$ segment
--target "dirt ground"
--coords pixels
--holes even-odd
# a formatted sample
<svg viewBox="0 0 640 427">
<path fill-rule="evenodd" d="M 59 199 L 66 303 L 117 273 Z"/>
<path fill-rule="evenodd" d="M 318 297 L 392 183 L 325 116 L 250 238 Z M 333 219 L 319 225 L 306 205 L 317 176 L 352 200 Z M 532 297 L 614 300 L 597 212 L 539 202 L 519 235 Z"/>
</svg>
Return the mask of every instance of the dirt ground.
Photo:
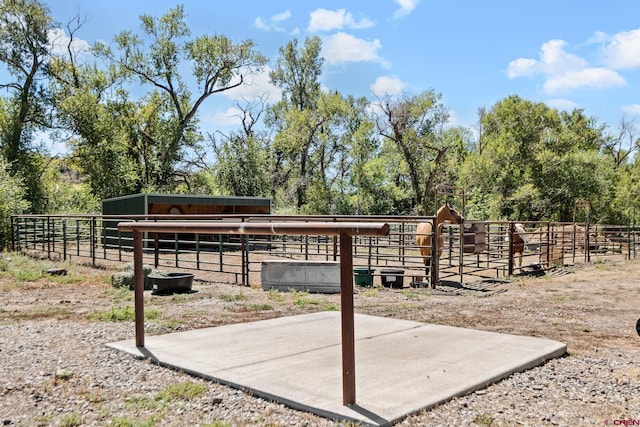
<svg viewBox="0 0 640 427">
<path fill-rule="evenodd" d="M 193 378 L 185 379 L 185 374 L 144 363 L 104 347 L 105 342 L 135 337 L 133 291 L 113 288 L 111 274 L 122 269 L 123 265 L 93 267 L 79 264 L 33 260 L 17 254 L 5 254 L 0 257 L 0 393 L 0 412 L 4 425 L 256 425 L 275 426 L 296 425 L 319 426 L 345 425 L 254 397 L 230 387 Z M 405 426 L 448 425 L 504 426 L 509 425 L 609 425 L 636 417 L 640 410 L 638 351 L 640 344 L 638 333 L 640 282 L 640 259 L 628 261 L 621 257 L 553 269 L 538 277 L 522 276 L 478 279 L 458 284 L 451 276 L 435 289 L 410 287 L 407 279 L 403 289 L 355 287 L 354 303 L 356 313 L 553 339 L 567 344 L 569 356 L 553 360 L 527 372 L 514 375 L 486 388 L 408 417 L 397 424 Z M 152 335 L 340 308 L 340 295 L 269 291 L 227 283 L 228 277 L 196 271 L 192 293 L 161 295 L 144 292 L 146 334 Z M 206 394 L 186 400 L 177 398 L 160 405 L 156 397 L 180 384 L 202 385 Z M 64 268 L 68 274 L 57 276 L 46 272 L 53 268 Z"/>
<path fill-rule="evenodd" d="M 401 289 L 356 287 L 355 309 L 357 313 L 553 339 L 566 343 L 572 354 L 636 348 L 640 345 L 636 324 L 640 315 L 637 302 L 640 295 L 640 261 L 619 259 L 553 269 L 540 277 L 515 277 L 466 283 L 444 282 L 435 289 L 405 287 Z M 158 296 L 145 291 L 145 309 L 152 309 L 157 315 L 147 323 L 155 324 L 161 331 L 182 330 L 257 320 L 301 313 L 340 309 L 340 295 L 269 291 L 220 282 L 213 273 L 203 274 L 197 272 L 192 293 Z M 6 273 L 0 274 L 0 324 L 48 318 L 74 322 L 88 322 L 106 314 L 133 308 L 133 291 L 114 289 L 109 281 L 114 269 L 108 267 L 94 268 L 85 265 L 47 263 L 48 267 L 64 267 L 69 273 L 65 276 L 44 276 L 32 282 Z M 130 322 L 132 335 L 135 326 Z"/>
</svg>

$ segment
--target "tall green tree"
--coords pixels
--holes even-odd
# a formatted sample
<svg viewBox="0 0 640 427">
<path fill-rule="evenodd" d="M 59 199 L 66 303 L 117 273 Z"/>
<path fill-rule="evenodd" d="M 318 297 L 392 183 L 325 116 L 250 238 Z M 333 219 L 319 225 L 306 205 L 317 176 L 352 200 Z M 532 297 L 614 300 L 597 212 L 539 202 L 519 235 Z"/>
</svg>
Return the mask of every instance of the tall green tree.
<svg viewBox="0 0 640 427">
<path fill-rule="evenodd" d="M 0 88 L 6 89 L 9 94 L 2 106 L 5 119 L 2 124 L 0 139 L 0 147 L 12 174 L 22 176 L 26 187 L 25 197 L 30 201 L 31 207 L 36 212 L 42 211 L 44 204 L 44 194 L 40 179 L 45 164 L 40 147 L 34 144 L 34 132 L 49 126 L 46 86 L 47 67 L 50 56 L 50 46 L 48 35 L 54 24 L 53 20 L 47 7 L 37 0 L 2 0 L 0 4 L 0 61 L 6 68 L 12 80 L 0 84 Z"/>
<path fill-rule="evenodd" d="M 273 146 L 274 160 L 274 189 L 279 188 L 277 200 L 294 205 L 297 212 L 323 214 L 336 212 L 342 203 L 340 195 L 344 188 L 345 167 L 349 164 L 347 160 L 349 149 L 347 143 L 351 138 L 344 138 L 350 131 L 348 122 L 352 112 L 351 101 L 336 92 L 321 92 L 320 79 L 324 60 L 321 56 L 321 39 L 317 36 L 306 39 L 303 46 L 299 47 L 296 39 L 282 47 L 274 69 L 270 74 L 272 83 L 282 89 L 283 98 L 269 109 L 266 123 L 275 133 Z"/>
<path fill-rule="evenodd" d="M 398 95 L 388 95 L 378 100 L 378 109 L 375 113 L 375 120 L 378 132 L 384 142 L 390 144 L 398 151 L 400 162 L 396 171 L 396 180 L 406 179 L 409 186 L 407 191 L 411 199 L 411 209 L 419 213 L 424 214 L 432 212 L 434 208 L 431 203 L 433 191 L 438 183 L 436 178 L 446 158 L 447 152 L 450 147 L 444 137 L 445 126 L 448 121 L 449 115 L 444 105 L 440 102 L 442 95 L 431 89 L 414 96 L 405 93 Z"/>
<path fill-rule="evenodd" d="M 350 148 L 345 143 L 345 121 L 349 114 L 351 106 L 348 101 L 336 92 L 320 93 L 315 108 L 302 110 L 291 108 L 284 113 L 273 143 L 273 150 L 276 154 L 279 169 L 275 171 L 285 176 L 282 187 L 299 213 L 320 214 L 335 213 L 338 201 L 336 199 L 344 172 L 345 162 Z"/>
<path fill-rule="evenodd" d="M 582 111 L 560 112 L 541 103 L 532 102 L 517 96 L 510 96 L 496 103 L 482 118 L 483 138 L 482 151 L 477 151 L 468 157 L 461 175 L 461 184 L 470 190 L 469 204 L 472 211 L 480 215 L 480 219 L 497 218 L 528 220 L 571 220 L 575 201 L 579 199 L 595 200 L 607 191 L 607 171 L 599 154 L 603 139 L 602 127 L 598 126 L 595 120 L 584 115 Z"/>
<path fill-rule="evenodd" d="M 357 130 L 350 127 L 353 110 L 353 104 L 337 92 L 324 93 L 320 95 L 316 111 L 306 110 L 304 125 L 301 129 L 305 136 L 309 136 L 308 167 L 309 175 L 305 209 L 302 211 L 307 213 L 330 214 L 336 214 L 345 207 L 347 193 L 346 182 L 351 172 L 350 168 L 351 162 L 350 156 L 353 139 L 352 131 Z"/>
<path fill-rule="evenodd" d="M 270 73 L 271 82 L 276 86 L 282 89 L 283 93 L 282 100 L 273 107 L 272 112 L 277 118 L 279 113 L 292 108 L 302 111 L 315 108 L 321 91 L 320 79 L 324 60 L 320 55 L 322 45 L 320 37 L 314 36 L 305 39 L 303 47 L 298 47 L 298 40 L 294 39 L 280 49 L 275 68 Z"/>
<path fill-rule="evenodd" d="M 227 195 L 269 197 L 270 191 L 270 183 L 271 159 L 269 151 L 270 142 L 265 130 L 255 130 L 265 109 L 265 102 L 261 99 L 259 103 L 249 102 L 244 105 L 235 104 L 242 113 L 242 130 L 225 135 L 221 134 L 219 142 L 211 135 L 212 148 L 216 158 L 212 170 L 216 185 L 222 193 Z"/>
<path fill-rule="evenodd" d="M 635 125 L 633 120 L 629 120 L 623 117 L 616 131 L 611 133 L 607 133 L 602 149 L 604 154 L 610 158 L 615 168 L 618 168 L 627 163 L 633 162 L 634 155 L 640 148 L 640 139 Z"/>
<path fill-rule="evenodd" d="M 26 189 L 19 174 L 15 174 L 11 172 L 8 162 L 0 156 L 0 248 L 5 248 L 11 242 L 11 216 L 22 214 L 28 211 L 29 207 L 29 203 L 25 197 Z"/>
<path fill-rule="evenodd" d="M 100 57 L 108 59 L 123 76 L 134 79 L 148 90 L 145 96 L 137 100 L 133 107 L 127 106 L 128 112 L 132 115 L 126 131 L 129 139 L 126 149 L 127 154 L 137 165 L 141 172 L 139 189 L 171 190 L 177 183 L 188 179 L 189 171 L 183 162 L 188 152 L 201 150 L 202 138 L 197 127 L 197 114 L 200 108 L 209 97 L 244 84 L 246 75 L 259 71 L 267 60 L 254 49 L 254 43 L 249 40 L 236 44 L 223 35 L 204 35 L 193 38 L 187 25 L 183 6 L 177 6 L 158 19 L 145 14 L 141 16 L 141 34 L 136 34 L 131 31 L 124 31 L 116 35 L 113 47 L 102 44 L 95 45 L 95 51 Z M 182 74 L 185 69 L 193 70 L 191 78 L 187 78 Z M 131 99 L 130 93 L 118 92 L 127 100 Z M 97 142 L 85 139 L 81 143 L 91 145 Z"/>
<path fill-rule="evenodd" d="M 375 125 L 369 115 L 369 102 L 365 97 L 357 98 L 350 96 L 346 98 L 350 105 L 349 114 L 345 117 L 344 126 L 345 130 L 342 143 L 345 148 L 349 150 L 342 158 L 339 163 L 340 177 L 338 184 L 339 189 L 338 214 L 373 214 L 386 211 L 386 202 L 388 198 L 381 195 L 379 190 L 384 180 L 382 176 L 376 173 L 376 169 L 373 163 L 379 154 L 380 142 L 375 133 Z"/>
<path fill-rule="evenodd" d="M 137 124 L 138 103 L 129 99 L 130 95 L 126 90 L 122 89 L 123 77 L 115 67 L 102 67 L 85 52 L 74 50 L 73 41 L 81 25 L 76 19 L 74 27 L 69 27 L 69 37 L 65 55 L 58 55 L 53 58 L 50 66 L 52 99 L 56 109 L 57 138 L 66 139 L 71 152 L 69 159 L 88 179 L 88 183 L 94 195 L 100 199 L 115 197 L 139 192 L 143 185 L 144 168 L 143 159 L 139 156 Z"/>
<path fill-rule="evenodd" d="M 317 135 L 322 125 L 322 118 L 312 118 L 321 93 L 319 79 L 324 61 L 320 56 L 321 46 L 321 39 L 316 36 L 305 39 L 304 47 L 298 47 L 298 40 L 294 39 L 281 48 L 274 69 L 270 73 L 270 82 L 282 90 L 282 99 L 270 108 L 265 123 L 275 132 L 274 151 L 274 166 L 273 195 L 276 196 L 276 189 L 280 188 L 280 193 L 285 195 L 282 203 L 288 204 L 288 198 L 298 211 L 304 206 L 309 176 L 308 159 Z M 296 135 L 298 130 L 306 132 L 304 134 Z"/>
</svg>

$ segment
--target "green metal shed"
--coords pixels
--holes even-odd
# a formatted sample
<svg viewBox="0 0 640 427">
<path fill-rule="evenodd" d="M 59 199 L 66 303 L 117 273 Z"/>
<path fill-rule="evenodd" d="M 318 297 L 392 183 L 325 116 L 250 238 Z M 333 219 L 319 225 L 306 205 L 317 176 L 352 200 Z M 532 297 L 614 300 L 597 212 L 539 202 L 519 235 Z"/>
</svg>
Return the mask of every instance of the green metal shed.
<svg viewBox="0 0 640 427">
<path fill-rule="evenodd" d="M 102 212 L 103 216 L 116 215 L 124 215 L 129 216 L 146 215 L 150 216 L 171 214 L 176 215 L 224 215 L 229 214 L 262 215 L 271 213 L 271 199 L 260 197 L 219 196 L 187 195 L 140 193 L 114 198 L 104 199 L 102 203 Z M 116 228 L 118 220 L 105 219 L 103 233 L 106 245 L 113 246 L 120 235 Z"/>
</svg>

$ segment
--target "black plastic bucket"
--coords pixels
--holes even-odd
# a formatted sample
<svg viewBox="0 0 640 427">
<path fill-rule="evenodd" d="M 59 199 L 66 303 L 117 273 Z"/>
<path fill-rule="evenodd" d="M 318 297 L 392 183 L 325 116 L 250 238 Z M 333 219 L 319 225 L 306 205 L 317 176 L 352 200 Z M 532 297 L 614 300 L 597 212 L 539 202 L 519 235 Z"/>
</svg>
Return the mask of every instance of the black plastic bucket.
<svg viewBox="0 0 640 427">
<path fill-rule="evenodd" d="M 381 277 L 382 285 L 385 287 L 395 288 L 399 289 L 403 288 L 403 284 L 404 270 L 387 269 L 385 270 L 381 270 Z"/>
</svg>

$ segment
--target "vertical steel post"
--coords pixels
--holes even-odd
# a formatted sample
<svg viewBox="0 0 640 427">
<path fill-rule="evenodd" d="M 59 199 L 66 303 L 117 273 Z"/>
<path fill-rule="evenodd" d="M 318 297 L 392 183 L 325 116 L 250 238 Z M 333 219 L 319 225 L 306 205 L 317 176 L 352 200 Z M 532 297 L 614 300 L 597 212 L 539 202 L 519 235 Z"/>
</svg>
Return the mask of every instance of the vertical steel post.
<svg viewBox="0 0 640 427">
<path fill-rule="evenodd" d="M 41 223 L 40 238 L 43 239 L 42 242 L 42 250 L 44 253 L 45 249 L 46 243 L 44 240 L 45 232 L 45 219 L 43 219 L 40 221 Z"/>
<path fill-rule="evenodd" d="M 16 248 L 15 241 L 14 226 L 15 226 L 14 221 L 14 217 L 13 214 L 10 218 L 11 224 L 11 248 L 14 253 L 15 251 L 15 246 Z"/>
<path fill-rule="evenodd" d="M 198 233 L 195 234 L 196 240 L 196 268 L 199 269 L 200 269 L 200 234 Z"/>
<path fill-rule="evenodd" d="M 460 284 L 464 284 L 464 228 L 463 224 L 458 224 L 459 238 L 459 266 Z M 475 243 L 475 235 L 474 237 L 474 245 Z"/>
<path fill-rule="evenodd" d="M 340 267 L 341 289 L 341 312 L 342 334 L 342 365 L 343 387 L 343 405 L 347 405 L 354 404 L 356 400 L 355 369 L 355 347 L 353 293 L 354 292 L 353 281 L 352 236 L 345 233 L 340 233 Z"/>
<path fill-rule="evenodd" d="M 80 220 L 78 219 L 76 219 L 76 253 L 79 258 L 80 255 Z"/>
<path fill-rule="evenodd" d="M 47 253 L 47 259 L 51 260 L 51 217 L 47 216 L 46 222 L 47 226 L 46 225 Z"/>
<path fill-rule="evenodd" d="M 242 256 L 242 284 L 245 286 L 249 286 L 249 266 L 248 259 L 250 239 L 249 239 L 248 235 L 243 235 Z"/>
<path fill-rule="evenodd" d="M 122 234 L 118 229 L 118 261 L 122 261 Z"/>
<path fill-rule="evenodd" d="M 175 263 L 175 267 L 179 269 L 179 235 L 178 233 L 174 233 L 174 247 Z"/>
<path fill-rule="evenodd" d="M 547 236 L 546 245 L 547 249 L 546 254 L 546 267 L 549 268 L 550 266 L 550 262 L 551 258 L 550 257 L 552 246 L 551 226 L 549 222 L 547 222 L 547 230 L 546 234 Z"/>
<path fill-rule="evenodd" d="M 133 230 L 134 262 L 134 289 L 135 311 L 135 323 L 136 345 L 138 347 L 144 347 L 144 279 L 143 258 L 142 237 L 143 233 L 141 231 Z"/>
<path fill-rule="evenodd" d="M 587 220 L 585 228 L 585 244 L 586 250 L 585 254 L 586 262 L 589 263 L 591 258 L 590 257 L 591 253 L 590 235 L 589 237 L 590 232 L 590 228 L 589 219 L 587 215 Z"/>
<path fill-rule="evenodd" d="M 399 254 L 401 258 L 403 267 L 405 265 L 406 265 L 405 253 L 406 237 L 405 232 L 406 232 L 405 228 L 405 224 L 406 223 L 402 222 L 400 228 L 401 226 L 400 233 L 400 250 Z M 369 259 L 371 256 L 371 247 L 369 247 Z M 369 239 L 369 243 L 371 246 L 371 236 Z"/>
<path fill-rule="evenodd" d="M 65 218 L 62 225 L 63 229 L 62 234 L 63 232 L 63 238 L 62 236 L 63 242 L 63 260 L 67 261 L 67 222 L 66 218 Z"/>
<path fill-rule="evenodd" d="M 223 238 L 221 234 L 218 234 L 218 242 L 219 262 L 219 270 L 220 272 L 224 272 L 224 268 L 223 267 L 224 263 L 223 250 L 224 250 L 223 243 Z"/>
<path fill-rule="evenodd" d="M 90 250 L 92 261 L 92 266 L 96 265 L 96 230 L 96 218 L 95 216 L 91 218 L 90 229 Z"/>
<path fill-rule="evenodd" d="M 512 276 L 513 274 L 514 254 L 513 247 L 513 243 L 514 223 L 509 221 L 508 228 L 508 276 Z"/>
<path fill-rule="evenodd" d="M 574 219 L 572 230 L 573 230 L 572 243 L 572 261 L 575 265 L 576 247 L 577 226 L 577 225 Z"/>
<path fill-rule="evenodd" d="M 310 236 L 306 235 L 302 237 L 304 238 L 304 240 L 305 258 L 303 259 L 308 260 L 309 260 L 309 237 Z"/>
<path fill-rule="evenodd" d="M 440 234 L 440 228 L 437 223 L 437 219 L 435 217 L 432 221 L 432 233 L 431 246 L 430 269 L 430 284 L 432 289 L 435 289 L 439 278 L 439 258 L 440 244 L 439 240 Z"/>
</svg>

